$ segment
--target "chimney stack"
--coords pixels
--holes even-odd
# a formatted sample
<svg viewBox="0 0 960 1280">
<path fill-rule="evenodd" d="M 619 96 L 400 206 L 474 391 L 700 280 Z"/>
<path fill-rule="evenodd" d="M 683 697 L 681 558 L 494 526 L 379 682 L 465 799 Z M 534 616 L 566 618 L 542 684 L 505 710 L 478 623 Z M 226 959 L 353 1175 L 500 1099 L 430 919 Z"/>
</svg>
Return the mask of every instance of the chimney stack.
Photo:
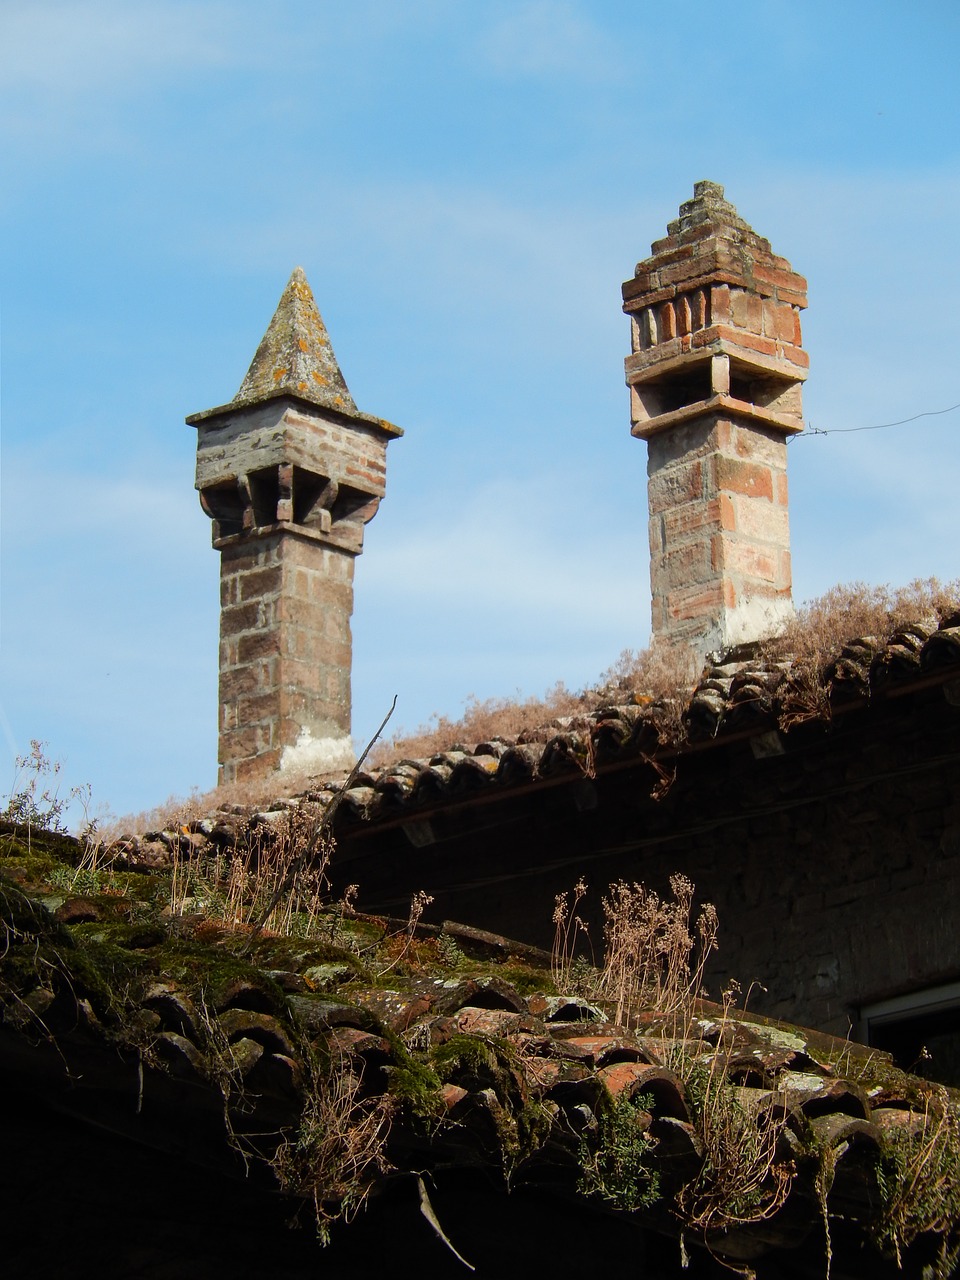
<svg viewBox="0 0 960 1280">
<path fill-rule="evenodd" d="M 624 361 L 631 400 L 632 435 L 648 442 L 648 482 L 653 644 L 687 650 L 698 665 L 709 654 L 782 630 L 792 613 L 786 462 L 786 440 L 803 429 L 801 392 L 809 361 L 801 347 L 800 310 L 806 306 L 806 282 L 740 217 L 717 183 L 697 182 L 694 195 L 623 288 L 624 310 L 631 318 L 632 354 Z"/>
<path fill-rule="evenodd" d="M 372 519 L 385 492 L 386 445 L 402 431 L 388 422 L 359 412 L 345 383 L 304 272 L 296 268 L 236 397 L 228 404 L 187 418 L 198 430 L 196 484 L 204 511 L 212 518 L 213 545 L 221 557 L 219 716 L 219 783 L 265 777 L 278 768 L 334 769 L 351 766 L 351 629 L 354 561 L 362 550 L 364 525 Z"/>
</svg>

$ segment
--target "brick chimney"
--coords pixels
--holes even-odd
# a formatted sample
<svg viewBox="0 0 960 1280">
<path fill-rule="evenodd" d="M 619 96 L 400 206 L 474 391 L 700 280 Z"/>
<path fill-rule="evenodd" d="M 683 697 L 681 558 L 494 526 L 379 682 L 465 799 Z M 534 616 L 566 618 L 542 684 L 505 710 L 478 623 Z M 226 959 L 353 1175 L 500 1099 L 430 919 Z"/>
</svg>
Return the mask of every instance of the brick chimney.
<svg viewBox="0 0 960 1280">
<path fill-rule="evenodd" d="M 632 435 L 648 442 L 648 483 L 653 645 L 687 649 L 698 665 L 707 654 L 779 631 L 792 614 L 786 462 L 786 440 L 803 429 L 801 392 L 809 361 L 801 347 L 800 310 L 806 306 L 806 282 L 740 217 L 717 183 L 697 182 L 694 195 L 623 288 L 624 310 L 631 318 L 632 354 L 624 361 L 631 400 Z"/>
<path fill-rule="evenodd" d="M 295 269 L 236 397 L 228 404 L 186 418 L 198 431 L 196 484 L 204 511 L 212 518 L 213 545 L 221 557 L 219 716 L 219 782 L 265 777 L 277 768 L 302 767 L 319 770 L 350 766 L 353 759 L 351 737 L 351 629 L 354 563 L 362 549 L 364 525 L 374 517 L 384 493 L 386 445 L 402 431 L 388 422 L 359 412 L 348 390 L 303 270 Z"/>
</svg>

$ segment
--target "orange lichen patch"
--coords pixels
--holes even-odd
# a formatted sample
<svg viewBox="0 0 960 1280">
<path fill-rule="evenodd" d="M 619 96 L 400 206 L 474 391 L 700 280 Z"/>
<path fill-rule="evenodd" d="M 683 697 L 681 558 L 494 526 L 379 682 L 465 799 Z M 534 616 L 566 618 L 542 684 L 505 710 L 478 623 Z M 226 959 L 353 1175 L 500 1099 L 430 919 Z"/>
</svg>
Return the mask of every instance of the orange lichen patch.
<svg viewBox="0 0 960 1280">
<path fill-rule="evenodd" d="M 311 375 L 314 381 L 321 385 L 326 385 L 329 380 L 317 371 L 313 370 Z"/>
<path fill-rule="evenodd" d="M 298 338 L 298 346 L 302 352 L 306 352 L 308 349 L 308 343 L 302 338 Z"/>
<path fill-rule="evenodd" d="M 274 382 L 278 382 L 290 371 L 286 368 L 279 368 L 274 370 L 273 375 Z"/>
</svg>

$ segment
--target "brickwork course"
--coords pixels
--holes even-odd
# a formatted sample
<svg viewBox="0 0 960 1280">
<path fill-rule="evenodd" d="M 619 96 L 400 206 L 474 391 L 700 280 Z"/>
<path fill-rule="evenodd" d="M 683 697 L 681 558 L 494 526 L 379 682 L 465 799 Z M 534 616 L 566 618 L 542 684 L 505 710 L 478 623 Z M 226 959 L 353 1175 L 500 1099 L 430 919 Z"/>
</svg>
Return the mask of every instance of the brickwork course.
<svg viewBox="0 0 960 1280">
<path fill-rule="evenodd" d="M 198 430 L 196 484 L 203 508 L 213 521 L 213 545 L 221 553 L 221 597 L 219 723 L 220 782 L 255 779 L 290 766 L 332 770 L 352 764 L 351 715 L 351 632 L 354 562 L 362 550 L 364 529 L 384 496 L 386 444 L 402 432 L 387 421 L 359 412 L 338 366 L 328 334 L 302 269 L 295 269 L 237 395 L 230 404 L 187 418 Z"/>
<path fill-rule="evenodd" d="M 802 429 L 801 388 L 809 360 L 801 346 L 800 311 L 806 304 L 806 281 L 742 220 L 717 183 L 697 182 L 694 195 L 623 288 L 624 309 L 631 319 L 632 351 L 625 363 L 634 436 L 647 441 L 653 643 L 686 647 L 698 664 L 711 652 L 777 632 L 792 613 L 786 461 L 786 439 Z"/>
</svg>

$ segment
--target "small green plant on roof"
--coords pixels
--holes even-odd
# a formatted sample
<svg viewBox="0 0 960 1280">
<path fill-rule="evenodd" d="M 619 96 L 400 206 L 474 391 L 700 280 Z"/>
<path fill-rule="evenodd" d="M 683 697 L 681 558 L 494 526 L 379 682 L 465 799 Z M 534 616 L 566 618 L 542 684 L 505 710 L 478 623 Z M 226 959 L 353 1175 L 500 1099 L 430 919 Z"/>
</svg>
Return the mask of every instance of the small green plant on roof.
<svg viewBox="0 0 960 1280">
<path fill-rule="evenodd" d="M 304 808 L 288 810 L 274 826 L 248 830 L 229 853 L 198 859 L 188 844 L 174 841 L 170 875 L 170 912 L 175 916 L 199 913 L 221 920 L 227 928 L 251 929 L 258 923 L 273 936 L 311 936 L 326 923 L 327 870 L 335 844 L 327 831 L 317 834 L 315 821 Z M 178 836 L 188 834 L 185 826 Z"/>
<path fill-rule="evenodd" d="M 673 1063 L 684 1080 L 694 1122 L 703 1148 L 703 1159 L 698 1176 L 680 1189 L 675 1204 L 685 1227 L 699 1229 L 705 1236 L 737 1226 L 760 1222 L 774 1216 L 786 1202 L 795 1174 L 793 1162 L 778 1160 L 778 1147 L 785 1132 L 789 1114 L 784 1098 L 772 1091 L 754 1108 L 745 1108 L 726 1078 L 724 1054 L 714 1053 L 693 1059 L 682 1052 Z M 723 994 L 720 1043 L 739 987 L 732 983 Z"/>
<path fill-rule="evenodd" d="M 598 1115 L 597 1132 L 592 1142 L 586 1133 L 580 1140 L 579 1157 L 582 1173 L 577 1187 L 583 1194 L 601 1199 L 615 1208 L 629 1212 L 651 1207 L 660 1197 L 659 1175 L 652 1167 L 656 1141 L 648 1131 L 652 1101 L 646 1094 L 632 1098 L 623 1094 L 607 1103 Z"/>
<path fill-rule="evenodd" d="M 616 882 L 603 899 L 605 949 L 602 969 L 594 973 L 593 997 L 611 1008 L 615 1022 L 630 1026 L 644 1010 L 662 1016 L 664 1029 L 679 1041 L 668 1063 L 685 1083 L 704 1155 L 699 1175 L 678 1192 L 676 1207 L 686 1225 L 707 1233 L 772 1217 L 786 1200 L 793 1177 L 793 1165 L 775 1159 L 786 1121 L 786 1110 L 772 1094 L 758 1113 L 746 1112 L 726 1079 L 723 1054 L 697 1055 L 696 1002 L 702 996 L 706 965 L 717 944 L 718 920 L 713 904 L 705 904 L 693 922 L 694 884 L 680 874 L 670 877 L 671 898 L 662 898 L 641 883 Z M 645 1172 L 652 1145 L 629 1104 L 616 1104 L 602 1120 L 596 1153 L 584 1167 L 585 1186 L 622 1207 L 643 1207 L 642 1197 L 656 1192 Z M 570 941 L 586 886 L 582 879 L 575 888 L 572 909 L 563 895 L 557 899 L 554 917 L 556 932 L 554 967 L 563 977 L 569 968 Z M 739 988 L 734 983 L 724 992 L 721 1040 Z"/>
<path fill-rule="evenodd" d="M 61 762 L 49 759 L 46 742 L 35 739 L 31 741 L 29 754 L 15 756 L 15 774 L 5 807 L 0 812 L 0 819 L 25 828 L 29 847 L 33 830 L 64 834 L 67 830 L 63 816 L 72 801 L 89 797 L 89 787 L 72 787 L 65 796 L 60 794 Z"/>
<path fill-rule="evenodd" d="M 885 1144 L 878 1171 L 878 1179 L 882 1200 L 882 1212 L 874 1232 L 876 1241 L 881 1248 L 894 1254 L 899 1266 L 904 1252 L 920 1235 L 931 1234 L 938 1240 L 938 1255 L 931 1271 L 931 1280 L 945 1280 L 953 1274 L 960 1255 L 960 1114 L 957 1104 L 943 1087 L 931 1091 L 919 1122 L 885 1130 Z"/>
</svg>

